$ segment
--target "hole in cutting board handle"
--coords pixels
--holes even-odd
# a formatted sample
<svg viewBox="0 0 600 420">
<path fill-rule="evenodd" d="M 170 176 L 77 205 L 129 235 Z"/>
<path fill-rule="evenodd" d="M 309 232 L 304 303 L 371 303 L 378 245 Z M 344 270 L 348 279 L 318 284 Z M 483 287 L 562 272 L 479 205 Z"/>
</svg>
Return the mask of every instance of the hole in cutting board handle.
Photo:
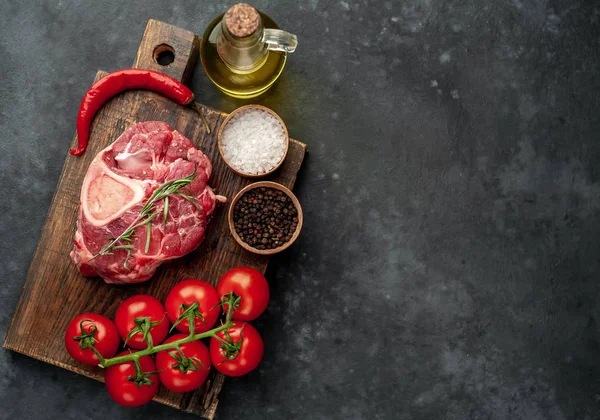
<svg viewBox="0 0 600 420">
<path fill-rule="evenodd" d="M 162 44 L 157 46 L 154 50 L 153 56 L 155 61 L 162 66 L 167 66 L 174 62 L 175 58 L 175 53 L 173 48 L 169 45 L 165 44 Z"/>
</svg>

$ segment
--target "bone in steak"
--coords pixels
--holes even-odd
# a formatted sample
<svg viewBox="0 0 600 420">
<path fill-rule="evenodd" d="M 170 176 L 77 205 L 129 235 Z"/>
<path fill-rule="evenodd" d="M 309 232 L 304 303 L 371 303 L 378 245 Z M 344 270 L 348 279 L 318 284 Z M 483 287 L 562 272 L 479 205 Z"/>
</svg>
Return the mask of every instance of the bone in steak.
<svg viewBox="0 0 600 420">
<path fill-rule="evenodd" d="M 150 278 L 164 261 L 180 257 L 194 250 L 204 238 L 208 215 L 212 213 L 215 207 L 216 196 L 207 184 L 212 168 L 211 163 L 205 155 L 194 147 L 191 141 L 163 122 L 142 122 L 129 127 L 116 141 L 97 155 L 90 165 L 82 186 L 74 248 L 70 255 L 82 274 L 88 276 L 100 276 L 108 283 L 122 284 L 143 282 Z M 186 193 L 193 198 L 202 211 L 178 195 L 169 195 L 167 224 L 163 223 L 164 200 L 156 202 L 156 209 L 160 216 L 152 220 L 150 246 L 146 253 L 147 226 L 136 227 L 133 237 L 131 255 L 127 259 L 127 249 L 115 249 L 112 255 L 100 255 L 93 258 L 111 239 L 119 236 L 135 221 L 144 205 L 152 194 L 162 183 L 192 175 L 195 168 L 196 178 L 188 187 Z"/>
</svg>

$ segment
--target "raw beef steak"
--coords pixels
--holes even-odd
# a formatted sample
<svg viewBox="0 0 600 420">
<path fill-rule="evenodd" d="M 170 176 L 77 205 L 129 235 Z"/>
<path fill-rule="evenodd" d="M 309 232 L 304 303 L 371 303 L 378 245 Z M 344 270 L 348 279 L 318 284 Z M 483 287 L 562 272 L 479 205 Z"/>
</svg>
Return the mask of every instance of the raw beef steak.
<svg viewBox="0 0 600 420">
<path fill-rule="evenodd" d="M 119 284 L 143 282 L 150 278 L 164 261 L 180 257 L 194 250 L 204 238 L 207 218 L 215 209 L 216 196 L 207 184 L 212 168 L 211 163 L 205 155 L 194 147 L 191 141 L 163 122 L 142 122 L 129 127 L 114 143 L 100 152 L 90 165 L 82 186 L 74 248 L 70 255 L 82 274 L 88 276 L 101 276 L 106 282 Z M 149 250 L 145 252 L 147 237 L 147 226 L 136 227 L 130 244 L 134 246 L 128 258 L 126 249 L 114 249 L 112 255 L 96 255 L 113 238 L 117 238 L 133 224 L 151 195 L 160 186 L 166 182 L 192 175 L 195 169 L 197 175 L 184 193 L 193 198 L 198 207 L 178 195 L 171 194 L 168 198 L 168 212 L 166 225 L 163 220 L 164 200 L 157 201 L 155 210 L 160 215 L 152 220 Z M 123 242 L 116 245 L 127 245 Z"/>
</svg>

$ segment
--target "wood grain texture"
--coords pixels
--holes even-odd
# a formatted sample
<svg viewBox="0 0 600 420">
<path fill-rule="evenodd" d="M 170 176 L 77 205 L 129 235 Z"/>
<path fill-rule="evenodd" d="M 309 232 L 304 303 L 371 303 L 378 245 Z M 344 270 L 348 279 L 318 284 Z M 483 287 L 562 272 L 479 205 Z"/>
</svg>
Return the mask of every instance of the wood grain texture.
<svg viewBox="0 0 600 420">
<path fill-rule="evenodd" d="M 228 203 L 218 206 L 209 225 L 206 238 L 196 250 L 186 256 L 161 266 L 150 281 L 142 284 L 123 286 L 107 285 L 99 278 L 88 278 L 81 276 L 69 256 L 72 247 L 82 182 L 88 167 L 95 155 L 114 141 L 129 126 L 137 122 L 152 120 L 164 121 L 189 138 L 210 158 L 213 164 L 213 173 L 210 183 L 218 194 L 231 198 L 251 181 L 232 172 L 221 159 L 218 152 L 216 133 L 227 114 L 199 105 L 211 127 L 211 134 L 207 133 L 201 119 L 195 111 L 182 107 L 155 93 L 139 90 L 126 92 L 110 100 L 98 113 L 93 122 L 88 150 L 81 157 L 67 156 L 17 307 L 4 342 L 4 347 L 40 360 L 101 381 L 103 377 L 101 369 L 82 365 L 71 359 L 64 347 L 62 335 L 70 320 L 79 313 L 95 312 L 112 317 L 121 301 L 137 293 L 148 293 L 163 301 L 169 290 L 180 280 L 190 277 L 203 279 L 214 284 L 229 269 L 241 265 L 253 267 L 264 273 L 270 258 L 249 253 L 237 244 L 229 233 L 227 222 Z M 181 80 L 187 80 L 198 53 L 198 38 L 192 33 L 161 22 L 150 20 L 133 66 L 161 71 Z M 224 381 L 223 375 L 213 373 L 203 388 L 192 393 L 176 394 L 162 388 L 155 401 L 210 419 L 214 418 L 218 402 L 218 395 Z M 286 160 L 279 170 L 267 178 L 292 188 L 306 152 L 306 145 L 292 139 Z M 153 52 L 157 45 L 168 44 L 176 51 L 175 60 L 170 66 L 163 67 L 154 62 Z M 98 71 L 96 81 L 104 76 L 106 72 Z M 76 144 L 76 135 L 71 146 Z"/>
</svg>

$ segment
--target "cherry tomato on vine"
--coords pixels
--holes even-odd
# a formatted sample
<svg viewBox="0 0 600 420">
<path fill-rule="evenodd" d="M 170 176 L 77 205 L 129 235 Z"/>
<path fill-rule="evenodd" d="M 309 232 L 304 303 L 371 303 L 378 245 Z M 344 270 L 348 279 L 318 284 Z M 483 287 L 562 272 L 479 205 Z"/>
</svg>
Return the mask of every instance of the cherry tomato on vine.
<svg viewBox="0 0 600 420">
<path fill-rule="evenodd" d="M 127 361 L 120 364 L 109 366 L 105 371 L 105 381 L 108 393 L 113 400 L 119 404 L 130 407 L 140 406 L 149 402 L 157 395 L 160 385 L 159 377 L 156 373 L 156 367 L 154 361 L 151 356 L 143 356 L 139 358 L 139 362 L 141 369 L 144 374 L 142 377 L 136 377 L 136 373 L 133 361 Z M 116 357 L 130 354 L 130 351 L 125 351 L 118 354 Z"/>
<path fill-rule="evenodd" d="M 263 313 L 267 307 L 269 299 L 269 289 L 268 284 L 264 276 L 258 271 L 252 268 L 246 267 L 238 267 L 229 271 L 220 279 L 217 287 L 218 295 L 221 297 L 232 292 L 241 297 L 240 306 L 233 311 L 232 319 L 243 321 L 250 321 L 255 319 Z M 226 313 L 229 305 L 223 305 L 223 309 Z"/>
<path fill-rule="evenodd" d="M 264 343 L 259 333 L 253 326 L 248 323 L 242 322 L 234 322 L 234 326 L 216 334 L 221 340 L 212 337 L 210 341 L 210 353 L 212 363 L 217 370 L 227 376 L 241 376 L 246 374 L 255 369 L 259 364 L 262 359 L 264 351 Z M 223 341 L 229 341 L 229 338 L 232 343 L 228 344 L 223 343 Z"/>
<path fill-rule="evenodd" d="M 115 315 L 115 321 L 119 333 L 128 346 L 134 349 L 147 349 L 147 344 L 144 337 L 149 335 L 154 345 L 160 344 L 166 337 L 169 331 L 169 322 L 165 314 L 165 309 L 159 300 L 149 295 L 140 294 L 131 297 L 124 301 L 118 308 Z"/>
<path fill-rule="evenodd" d="M 183 355 L 175 349 L 159 351 L 156 355 L 156 367 L 160 371 L 159 376 L 161 383 L 170 390 L 176 392 L 187 392 L 192 391 L 200 387 L 206 380 L 210 372 L 211 363 L 209 350 L 201 341 L 198 340 L 178 345 Z M 165 341 L 164 343 L 170 343 L 187 337 L 187 334 L 176 334 Z"/>
<path fill-rule="evenodd" d="M 86 313 L 77 316 L 70 322 L 66 330 L 64 339 L 66 348 L 71 357 L 80 362 L 90 365 L 99 365 L 99 360 L 97 356 L 91 348 L 93 346 L 103 358 L 110 358 L 114 356 L 118 349 L 120 341 L 119 333 L 113 321 L 106 317 L 95 313 Z"/>
<path fill-rule="evenodd" d="M 210 330 L 215 324 L 220 314 L 220 306 L 214 306 L 220 303 L 219 295 L 213 286 L 206 282 L 198 280 L 191 279 L 184 280 L 174 286 L 169 293 L 164 304 L 171 323 L 175 324 L 178 318 L 187 310 L 191 311 L 196 314 L 195 323 L 195 333 L 200 333 Z M 176 328 L 183 333 L 189 333 L 188 319 L 184 319 L 176 325 Z M 198 305 L 198 309 L 190 308 L 194 303 Z"/>
</svg>

